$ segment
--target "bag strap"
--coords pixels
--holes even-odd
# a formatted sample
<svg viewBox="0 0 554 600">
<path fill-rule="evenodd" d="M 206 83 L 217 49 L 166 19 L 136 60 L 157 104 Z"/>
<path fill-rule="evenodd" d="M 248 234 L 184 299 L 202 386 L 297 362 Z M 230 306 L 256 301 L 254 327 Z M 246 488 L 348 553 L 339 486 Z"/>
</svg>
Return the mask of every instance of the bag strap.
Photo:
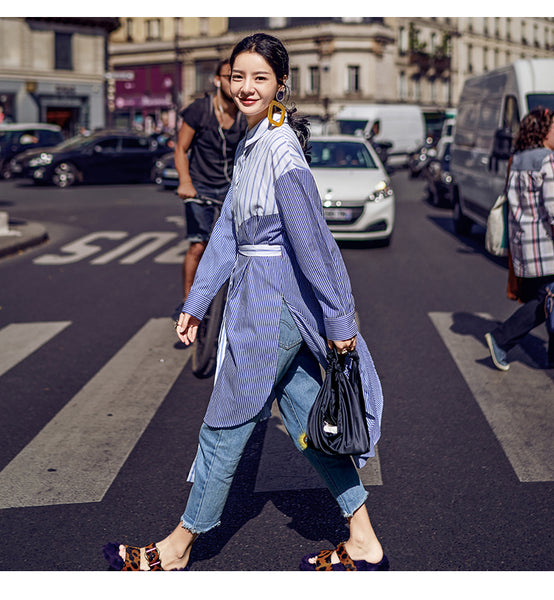
<svg viewBox="0 0 554 600">
<path fill-rule="evenodd" d="M 510 174 L 513 155 L 511 155 L 508 161 L 506 174 L 506 178 L 504 188 L 504 193 L 507 197 L 507 194 L 509 179 Z"/>
</svg>

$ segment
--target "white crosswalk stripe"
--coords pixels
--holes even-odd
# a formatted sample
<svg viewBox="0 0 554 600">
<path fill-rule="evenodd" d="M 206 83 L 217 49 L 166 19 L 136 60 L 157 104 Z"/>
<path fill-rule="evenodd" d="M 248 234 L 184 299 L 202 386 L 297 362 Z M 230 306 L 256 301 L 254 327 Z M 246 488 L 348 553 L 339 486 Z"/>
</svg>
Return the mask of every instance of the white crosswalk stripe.
<svg viewBox="0 0 554 600">
<path fill-rule="evenodd" d="M 55 322 L 13 323 L 0 330 L 0 376 L 4 374 L 55 336 L 72 323 L 69 321 Z"/>
<path fill-rule="evenodd" d="M 151 319 L 125 345 L 0 473 L 0 508 L 38 506 L 72 503 L 99 502 L 103 497 L 181 371 L 191 351 L 175 349 L 175 335 L 168 318 Z"/>
<path fill-rule="evenodd" d="M 517 476 L 521 482 L 537 482 L 554 481 L 554 389 L 551 378 L 539 369 L 529 366 L 529 357 L 522 357 L 523 351 L 514 349 L 510 355 L 512 359 L 510 371 L 501 372 L 482 363 L 490 356 L 482 337 L 486 331 L 475 331 L 470 322 L 472 315 L 466 315 L 467 324 L 460 322 L 461 317 L 448 313 L 433 312 L 428 315 L 435 326 L 503 449 Z M 478 314 L 473 317 L 490 323 L 493 329 L 494 318 L 487 314 Z"/>
</svg>

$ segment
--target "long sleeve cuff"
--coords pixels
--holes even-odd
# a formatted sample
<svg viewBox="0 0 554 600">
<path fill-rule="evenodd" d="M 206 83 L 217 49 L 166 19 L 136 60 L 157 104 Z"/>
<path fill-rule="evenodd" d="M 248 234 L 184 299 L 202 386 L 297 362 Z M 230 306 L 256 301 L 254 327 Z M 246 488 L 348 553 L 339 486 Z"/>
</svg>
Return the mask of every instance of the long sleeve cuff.
<svg viewBox="0 0 554 600">
<path fill-rule="evenodd" d="M 187 297 L 182 310 L 183 313 L 187 313 L 202 321 L 211 303 L 212 299 L 206 297 L 191 290 Z"/>
<path fill-rule="evenodd" d="M 325 330 L 328 339 L 338 341 L 347 340 L 358 334 L 358 328 L 355 319 L 355 312 L 353 312 L 343 316 L 335 318 L 325 318 Z"/>
</svg>

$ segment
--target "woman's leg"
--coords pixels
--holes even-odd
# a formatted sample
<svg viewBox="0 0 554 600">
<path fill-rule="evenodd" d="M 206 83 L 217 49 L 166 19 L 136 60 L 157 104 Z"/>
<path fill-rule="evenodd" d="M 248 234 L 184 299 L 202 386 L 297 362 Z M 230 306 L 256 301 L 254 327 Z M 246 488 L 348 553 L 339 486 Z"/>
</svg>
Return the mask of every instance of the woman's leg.
<svg viewBox="0 0 554 600">
<path fill-rule="evenodd" d="M 346 544 L 347 551 L 353 560 L 365 560 L 372 563 L 378 563 L 383 557 L 383 550 L 371 524 L 365 505 L 367 494 L 351 458 L 344 456 L 330 456 L 318 451 L 305 447 L 303 443 L 309 411 L 319 390 L 321 382 L 320 367 L 308 348 L 304 345 L 276 386 L 276 394 L 284 424 L 291 438 L 298 449 L 302 451 L 320 475 L 337 502 L 344 516 L 348 519 L 350 527 L 350 536 Z M 332 562 L 339 562 L 335 552 L 332 558 Z"/>
<path fill-rule="evenodd" d="M 205 532 L 219 524 L 234 475 L 245 446 L 262 413 L 245 424 L 233 428 L 215 429 L 203 424 L 200 431 L 198 452 L 195 460 L 194 481 L 181 521 L 168 537 L 156 544 L 159 551 L 161 563 L 164 569 L 184 568 L 188 562 L 192 544 L 199 534 Z M 276 381 L 280 380 L 293 361 L 303 343 L 302 338 L 284 303 L 280 326 Z M 141 568 L 146 568 L 147 563 L 142 549 Z M 125 559 L 125 546 L 120 546 L 120 555 Z"/>
<path fill-rule="evenodd" d="M 544 307 L 544 303 L 546 296 L 546 284 L 553 280 L 552 276 L 536 278 L 522 278 L 521 283 L 521 298 L 524 304 L 505 321 L 498 326 L 491 334 L 500 348 L 506 352 L 523 340 L 528 333 L 538 326 L 545 322 L 546 317 Z"/>
</svg>

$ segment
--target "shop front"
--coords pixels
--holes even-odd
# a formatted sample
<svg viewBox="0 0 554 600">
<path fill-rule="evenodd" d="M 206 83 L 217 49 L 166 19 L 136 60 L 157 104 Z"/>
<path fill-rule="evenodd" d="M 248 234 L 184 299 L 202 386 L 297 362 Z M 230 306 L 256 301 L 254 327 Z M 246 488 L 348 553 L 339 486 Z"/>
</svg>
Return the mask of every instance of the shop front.
<svg viewBox="0 0 554 600">
<path fill-rule="evenodd" d="M 174 136 L 176 123 L 176 114 L 175 107 L 179 105 L 180 91 L 180 70 L 174 62 L 165 64 L 145 65 L 121 68 L 120 71 L 126 71 L 133 74 L 129 80 L 116 80 L 112 118 L 114 126 L 135 129 L 149 134 L 156 133 L 167 133 Z"/>
<path fill-rule="evenodd" d="M 60 125 L 65 136 L 69 137 L 76 134 L 83 129 L 94 129 L 104 127 L 105 121 L 105 107 L 103 87 L 102 82 L 87 83 L 69 80 L 61 84 L 47 80 L 36 79 L 24 81 L 18 80 L 5 80 L 1 82 L 0 93 L 0 122 L 35 122 L 48 123 Z"/>
</svg>

